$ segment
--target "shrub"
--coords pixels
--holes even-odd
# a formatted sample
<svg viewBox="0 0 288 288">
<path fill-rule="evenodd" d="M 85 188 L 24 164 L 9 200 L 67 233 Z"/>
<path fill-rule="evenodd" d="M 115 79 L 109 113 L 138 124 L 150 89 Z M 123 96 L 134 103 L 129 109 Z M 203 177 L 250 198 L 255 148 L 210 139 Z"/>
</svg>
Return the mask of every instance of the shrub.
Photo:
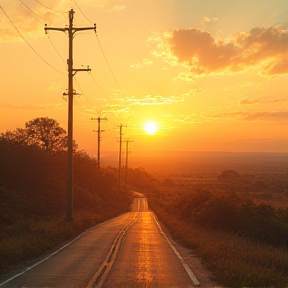
<svg viewBox="0 0 288 288">
<path fill-rule="evenodd" d="M 264 204 L 256 205 L 251 201 L 233 194 L 227 195 L 217 195 L 213 194 L 208 191 L 200 191 L 200 192 L 185 196 L 168 207 L 167 211 L 182 220 L 188 223 L 192 223 L 210 230 L 216 230 L 235 233 L 258 241 L 277 246 L 286 246 L 288 238 L 288 221 L 283 217 L 284 213 L 282 210 L 277 211 L 272 207 Z"/>
</svg>

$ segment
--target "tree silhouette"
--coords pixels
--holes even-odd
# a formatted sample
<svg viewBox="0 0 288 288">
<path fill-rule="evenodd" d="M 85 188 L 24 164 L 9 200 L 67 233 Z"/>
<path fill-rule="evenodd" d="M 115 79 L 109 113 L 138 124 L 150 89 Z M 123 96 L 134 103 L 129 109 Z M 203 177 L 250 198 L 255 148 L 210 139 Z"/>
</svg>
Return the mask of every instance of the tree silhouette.
<svg viewBox="0 0 288 288">
<path fill-rule="evenodd" d="M 40 117 L 25 123 L 25 125 L 29 141 L 27 145 L 35 145 L 43 149 L 48 152 L 54 152 L 64 150 L 67 148 L 67 140 L 66 131 L 60 127 L 58 122 L 56 120 L 46 117 Z"/>
<path fill-rule="evenodd" d="M 13 143 L 23 144 L 27 144 L 27 137 L 26 129 L 20 128 L 18 128 L 13 131 L 8 131 L 5 133 L 1 133 L 0 135 L 0 139 L 2 142 Z"/>
<path fill-rule="evenodd" d="M 11 143 L 16 143 L 25 144 L 30 146 L 32 145 L 41 148 L 47 152 L 51 152 L 64 151 L 67 149 L 67 138 L 66 131 L 60 127 L 58 122 L 51 118 L 45 117 L 36 118 L 25 123 L 25 129 L 18 128 L 13 131 L 8 131 L 5 133 L 1 133 L 0 140 L 5 141 Z M 78 147 L 74 142 L 74 150 Z"/>
</svg>

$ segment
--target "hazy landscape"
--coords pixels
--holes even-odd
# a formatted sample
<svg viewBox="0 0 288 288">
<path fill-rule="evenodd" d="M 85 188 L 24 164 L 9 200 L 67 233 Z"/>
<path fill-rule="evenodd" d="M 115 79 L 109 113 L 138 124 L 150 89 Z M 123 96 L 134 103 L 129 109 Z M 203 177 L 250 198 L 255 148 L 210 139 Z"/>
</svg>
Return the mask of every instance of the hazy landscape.
<svg viewBox="0 0 288 288">
<path fill-rule="evenodd" d="M 191 173 L 195 175 L 205 174 L 206 176 L 210 175 L 216 177 L 224 170 L 235 170 L 240 173 L 254 173 L 258 174 L 265 173 L 283 173 L 288 171 L 288 153 L 268 153 L 260 152 L 256 153 L 234 152 L 216 152 L 204 151 L 200 152 L 188 151 L 175 151 L 135 152 L 131 151 L 128 156 L 129 158 L 128 167 L 133 168 L 141 167 L 153 174 L 161 174 L 165 175 L 181 173 Z M 119 152 L 105 152 L 104 150 L 101 161 L 104 166 L 117 166 L 118 162 Z M 121 161 L 125 162 L 125 156 L 123 152 L 124 160 Z"/>
<path fill-rule="evenodd" d="M 134 245 L 144 244 L 137 251 L 142 266 L 134 271 L 134 281 L 146 287 L 160 284 L 149 268 L 163 265 L 160 260 L 153 262 L 145 252 L 150 248 L 151 255 L 155 254 L 149 241 L 145 219 L 153 219 L 150 224 L 161 239 L 164 231 L 169 239 L 185 250 L 187 255 L 197 258 L 202 271 L 207 271 L 206 278 L 222 287 L 288 287 L 288 141 L 287 137 L 288 103 L 287 91 L 288 71 L 288 1 L 278 0 L 231 1 L 195 0 L 148 1 L 138 0 L 94 0 L 24 1 L 1 1 L 0 10 L 0 76 L 1 80 L 0 179 L 0 283 L 38 259 L 45 256 L 94 226 L 129 213 L 133 223 L 121 222 L 123 234 L 137 222 L 137 244 L 131 241 L 127 251 Z M 118 237 L 115 245 L 103 240 L 108 251 L 122 250 Z M 106 257 L 99 265 L 99 276 L 108 273 Z M 69 259 L 65 268 L 74 277 L 69 265 L 79 264 Z M 180 260 L 168 261 L 176 271 Z M 140 221 L 136 220 L 140 212 L 147 213 Z M 89 275 L 85 281 L 97 281 Z M 86 264 L 85 254 L 78 251 Z M 96 247 L 93 236 L 90 245 Z M 75 265 L 75 275 L 81 270 Z M 135 212 L 130 208 L 135 201 Z"/>
<path fill-rule="evenodd" d="M 253 153 L 195 152 L 187 152 L 179 153 L 173 152 L 166 155 L 154 154 L 155 161 L 149 163 L 146 156 L 142 158 L 143 167 L 149 167 L 155 176 L 162 183 L 153 191 L 146 189 L 152 208 L 177 240 L 202 258 L 205 265 L 214 275 L 219 282 L 227 287 L 284 287 L 287 282 L 288 249 L 288 185 L 287 154 Z"/>
<path fill-rule="evenodd" d="M 74 237 L 89 227 L 127 211 L 132 199 L 131 190 L 146 194 L 150 207 L 156 214 L 174 239 L 201 258 L 205 267 L 211 272 L 216 282 L 231 287 L 254 286 L 280 286 L 287 281 L 288 253 L 287 249 L 288 233 L 288 154 L 253 153 L 197 152 L 166 152 L 142 153 L 138 155 L 129 154 L 128 169 L 123 166 L 120 183 L 117 165 L 117 152 L 104 155 L 101 160 L 102 168 L 98 169 L 96 160 L 83 151 L 74 152 L 75 199 L 74 203 L 75 213 L 73 221 L 65 221 L 66 154 L 64 144 L 48 137 L 50 145 L 44 147 L 42 141 L 35 141 L 28 129 L 11 133 L 1 134 L 0 149 L 1 156 L 0 173 L 0 190 L 1 194 L 0 215 L 1 238 L 0 243 L 0 268 L 4 274 L 9 273 L 9 268 L 45 254 L 58 245 Z"/>
</svg>

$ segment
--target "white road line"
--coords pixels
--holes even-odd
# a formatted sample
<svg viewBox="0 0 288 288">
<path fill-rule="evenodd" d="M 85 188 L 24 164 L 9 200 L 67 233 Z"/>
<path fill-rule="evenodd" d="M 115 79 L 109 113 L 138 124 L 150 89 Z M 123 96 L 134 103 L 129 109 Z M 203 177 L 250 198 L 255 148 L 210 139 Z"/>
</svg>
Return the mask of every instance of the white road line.
<svg viewBox="0 0 288 288">
<path fill-rule="evenodd" d="M 155 222 L 156 222 L 158 226 L 160 231 L 165 238 L 172 249 L 178 258 L 181 262 L 182 264 L 189 276 L 195 286 L 200 286 L 200 283 L 197 278 L 188 265 L 181 255 L 177 250 L 173 244 L 170 241 L 166 235 L 163 231 L 155 216 L 155 215 L 153 212 Z"/>
<path fill-rule="evenodd" d="M 35 267 L 44 262 L 53 256 L 58 253 L 65 248 L 70 245 L 77 240 L 86 233 L 91 230 L 97 226 L 104 225 L 109 221 L 113 219 L 113 218 L 98 224 L 86 230 L 85 231 L 70 242 L 63 246 L 59 249 L 46 257 L 40 261 L 27 268 L 25 268 L 25 270 L 17 274 L 12 277 L 1 283 L 0 282 L 0 287 L 1 287 L 9 282 L 22 275 L 26 273 Z"/>
<path fill-rule="evenodd" d="M 62 247 L 56 251 L 46 257 L 40 261 L 27 268 L 22 272 L 21 272 L 10 278 L 4 282 L 0 283 L 0 287 L 18 277 L 24 274 L 32 269 L 50 258 L 54 255 L 58 253 L 65 248 L 70 245 L 77 240 L 84 234 L 89 230 L 91 229 L 91 228 L 85 231 L 73 240 Z"/>
</svg>

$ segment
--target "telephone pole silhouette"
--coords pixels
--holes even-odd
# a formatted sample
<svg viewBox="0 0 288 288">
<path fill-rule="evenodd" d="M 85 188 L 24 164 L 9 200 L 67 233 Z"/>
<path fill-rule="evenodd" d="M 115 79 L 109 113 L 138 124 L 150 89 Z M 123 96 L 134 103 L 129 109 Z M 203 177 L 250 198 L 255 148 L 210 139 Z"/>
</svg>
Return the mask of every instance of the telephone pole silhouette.
<svg viewBox="0 0 288 288">
<path fill-rule="evenodd" d="M 119 143 L 120 141 L 119 150 L 119 191 L 121 191 L 121 178 L 122 162 L 121 164 L 122 158 L 122 141 L 123 143 L 122 138 L 123 134 L 122 129 L 123 127 L 127 127 L 128 126 L 123 126 L 121 123 L 119 127 L 120 129 L 120 139 Z"/>
<path fill-rule="evenodd" d="M 68 159 L 67 182 L 67 209 L 66 220 L 73 220 L 73 97 L 74 93 L 73 86 L 73 77 L 77 72 L 82 71 L 90 71 L 89 66 L 84 69 L 73 69 L 73 39 L 76 32 L 87 30 L 94 30 L 96 33 L 96 24 L 94 24 L 94 27 L 90 27 L 74 28 L 73 26 L 74 12 L 72 8 L 68 13 L 69 21 L 69 27 L 59 28 L 47 27 L 46 23 L 44 28 L 46 35 L 48 30 L 53 30 L 65 32 L 68 32 L 69 42 L 69 57 L 67 61 L 68 67 L 68 143 L 67 141 L 68 147 Z"/>
<path fill-rule="evenodd" d="M 134 141 L 130 140 L 126 140 L 126 158 L 125 173 L 125 191 L 127 186 L 127 181 L 128 165 L 128 156 L 129 150 L 128 146 L 129 148 L 129 143 Z"/>
<path fill-rule="evenodd" d="M 102 121 L 106 121 L 109 119 L 105 118 L 97 117 L 99 118 L 91 118 L 91 120 L 97 120 L 98 122 L 98 130 L 93 130 L 93 131 L 98 133 L 98 141 L 97 158 L 97 164 L 99 170 L 100 168 L 100 146 L 101 136 L 101 132 L 103 132 L 106 130 L 101 130 L 100 126 L 100 122 Z"/>
</svg>

